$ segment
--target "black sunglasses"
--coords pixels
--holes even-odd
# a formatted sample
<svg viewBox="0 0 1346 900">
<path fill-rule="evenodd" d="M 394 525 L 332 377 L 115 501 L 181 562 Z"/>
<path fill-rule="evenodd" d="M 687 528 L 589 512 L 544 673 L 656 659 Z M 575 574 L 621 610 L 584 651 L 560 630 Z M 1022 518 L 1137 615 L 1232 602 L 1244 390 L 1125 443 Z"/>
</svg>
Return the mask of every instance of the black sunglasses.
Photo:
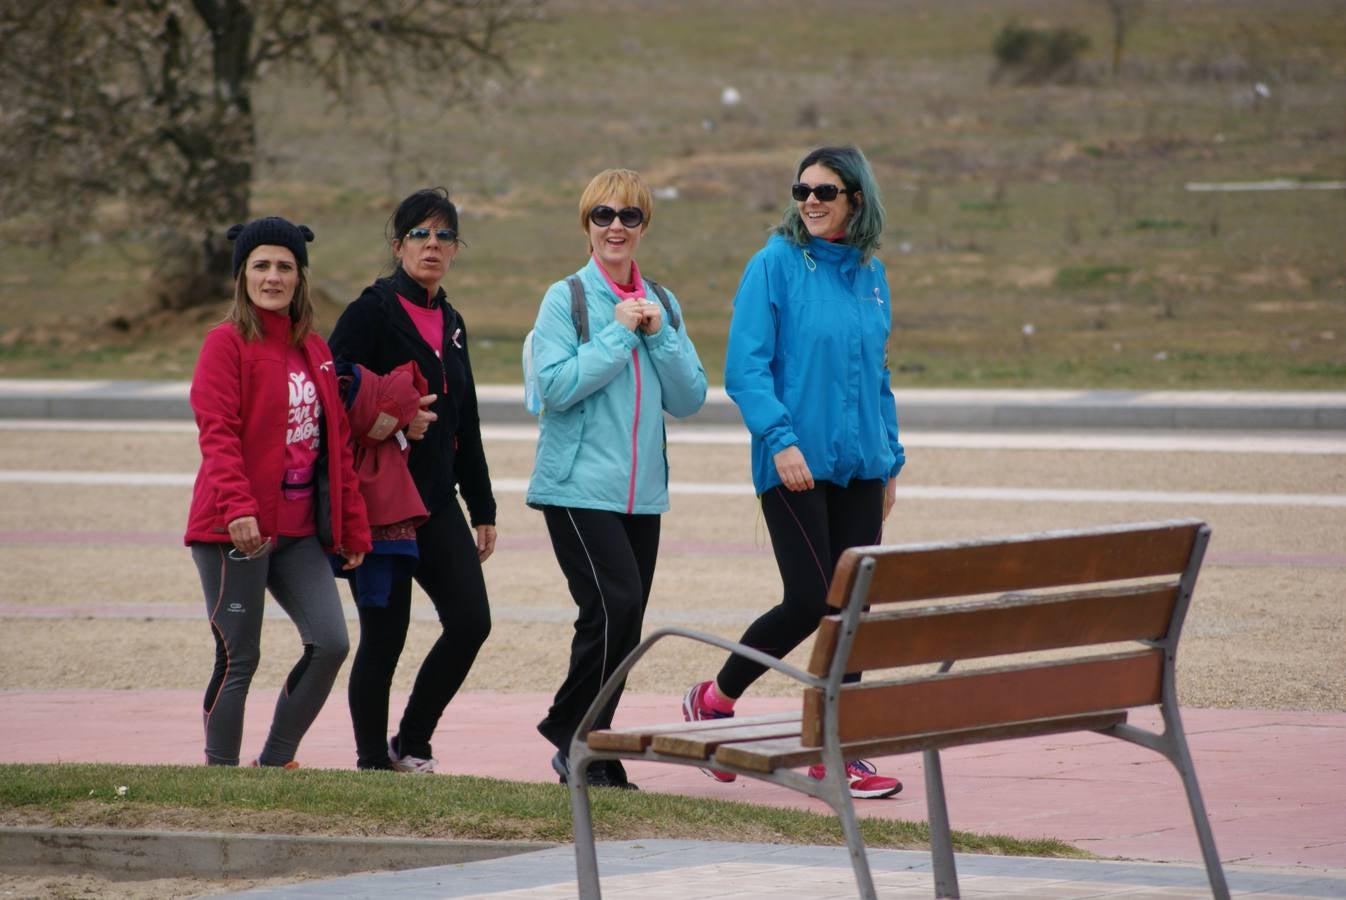
<svg viewBox="0 0 1346 900">
<path fill-rule="evenodd" d="M 645 215 L 642 209 L 638 207 L 625 207 L 617 211 L 606 205 L 598 205 L 591 209 L 588 218 L 595 225 L 599 227 L 609 227 L 615 219 L 619 219 L 624 227 L 635 229 L 645 221 Z"/>
<path fill-rule="evenodd" d="M 443 227 L 434 229 L 418 226 L 407 231 L 405 237 L 410 240 L 417 241 L 426 241 L 432 233 L 440 243 L 452 243 L 457 241 L 457 234 L 455 230 Z"/>
<path fill-rule="evenodd" d="M 820 202 L 827 202 L 835 200 L 839 194 L 851 194 L 853 191 L 830 184 L 821 184 L 813 186 L 801 182 L 792 184 L 791 195 L 794 200 L 800 202 L 806 201 L 811 193 L 815 195 Z"/>
</svg>

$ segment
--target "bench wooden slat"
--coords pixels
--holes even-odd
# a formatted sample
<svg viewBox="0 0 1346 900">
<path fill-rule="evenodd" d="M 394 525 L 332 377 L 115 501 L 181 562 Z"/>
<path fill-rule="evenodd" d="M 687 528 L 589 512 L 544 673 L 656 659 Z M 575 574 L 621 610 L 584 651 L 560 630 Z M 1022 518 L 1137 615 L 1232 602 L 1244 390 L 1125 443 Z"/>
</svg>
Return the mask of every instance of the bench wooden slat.
<svg viewBox="0 0 1346 900">
<path fill-rule="evenodd" d="M 1158 649 L 1028 665 L 997 667 L 969 672 L 876 683 L 843 686 L 839 700 L 839 739 L 844 743 L 927 732 L 990 727 L 1016 722 L 1069 716 L 1158 704 L 1161 699 L 1164 654 Z M 804 746 L 821 746 L 823 730 L 823 690 L 808 687 L 804 692 L 804 709 L 801 739 Z"/>
<path fill-rule="evenodd" d="M 1071 533 L 1066 532 L 950 544 L 852 548 L 844 552 L 837 565 L 828 598 L 831 607 L 843 608 L 855 579 L 860 561 L 871 556 L 877 563 L 866 602 L 872 604 L 971 595 L 1178 574 L 1184 571 L 1202 523 L 1194 519 Z"/>
<path fill-rule="evenodd" d="M 843 754 L 847 759 L 889 756 L 1000 740 L 1088 730 L 1102 730 L 1127 721 L 1127 711 L 1118 710 L 1082 716 L 1053 718 L 959 731 L 908 735 L 903 737 L 851 743 L 843 746 Z M 769 773 L 779 768 L 794 768 L 821 763 L 821 748 L 805 746 L 797 740 L 779 738 L 770 740 L 729 744 L 719 748 L 711 761 L 756 772 Z"/>
<path fill-rule="evenodd" d="M 589 732 L 586 742 L 591 749 L 620 751 L 643 752 L 657 735 L 669 732 L 688 733 L 717 730 L 738 726 L 776 726 L 789 721 L 797 731 L 800 718 L 799 712 L 783 712 L 724 720 L 711 720 L 696 722 L 680 721 Z"/>
<path fill-rule="evenodd" d="M 767 724 L 747 725 L 743 724 L 733 725 L 726 723 L 724 728 L 709 730 L 672 732 L 656 735 L 650 744 L 650 749 L 661 754 L 691 759 L 709 759 L 719 747 L 733 743 L 785 737 L 798 739 L 802 719 L 797 713 L 791 720 Z"/>
<path fill-rule="evenodd" d="M 1051 594 L 1011 595 L 935 608 L 923 607 L 888 609 L 868 614 L 861 620 L 845 670 L 854 672 L 927 663 L 1135 640 L 1160 640 L 1166 635 L 1178 597 L 1179 582 L 1175 580 L 1156 585 L 1134 585 L 1108 589 Z M 840 615 L 826 617 L 819 627 L 809 664 L 810 673 L 825 676 L 837 647 L 841 626 Z"/>
</svg>

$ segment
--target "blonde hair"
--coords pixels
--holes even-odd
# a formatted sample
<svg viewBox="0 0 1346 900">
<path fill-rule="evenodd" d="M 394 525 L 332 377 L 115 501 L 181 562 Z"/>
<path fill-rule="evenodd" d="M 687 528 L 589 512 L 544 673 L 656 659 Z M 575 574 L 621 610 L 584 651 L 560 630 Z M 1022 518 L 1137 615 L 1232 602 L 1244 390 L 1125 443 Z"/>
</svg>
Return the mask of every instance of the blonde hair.
<svg viewBox="0 0 1346 900">
<path fill-rule="evenodd" d="M 648 227 L 652 220 L 652 196 L 648 186 L 640 174 L 631 169 L 607 169 L 594 176 L 582 193 L 578 205 L 579 224 L 587 239 L 589 224 L 588 214 L 592 208 L 610 197 L 615 198 L 620 207 L 633 206 L 642 209 L 645 219 L 642 227 Z"/>
<path fill-rule="evenodd" d="M 226 320 L 232 322 L 246 342 L 260 339 L 263 333 L 260 318 L 247 293 L 246 276 L 248 269 L 244 266 L 239 269 L 235 279 L 233 305 Z M 300 346 L 312 328 L 313 314 L 306 268 L 301 266 L 298 270 L 298 282 L 288 310 L 292 326 L 290 341 L 295 346 Z"/>
</svg>

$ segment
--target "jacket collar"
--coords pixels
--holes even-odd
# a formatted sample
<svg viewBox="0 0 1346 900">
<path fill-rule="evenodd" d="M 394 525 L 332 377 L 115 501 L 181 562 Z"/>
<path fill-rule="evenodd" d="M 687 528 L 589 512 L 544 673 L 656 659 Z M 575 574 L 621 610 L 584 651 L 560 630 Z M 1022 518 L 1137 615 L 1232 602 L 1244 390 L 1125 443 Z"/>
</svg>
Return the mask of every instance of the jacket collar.
<svg viewBox="0 0 1346 900">
<path fill-rule="evenodd" d="M 399 264 L 389 279 L 392 288 L 395 292 L 418 306 L 429 308 L 444 306 L 446 295 L 441 285 L 432 298 L 423 286 L 412 278 Z"/>
<path fill-rule="evenodd" d="M 858 266 L 861 253 L 860 248 L 850 244 L 834 242 L 816 237 L 811 237 L 809 243 L 804 247 L 815 260 L 826 260 L 845 268 L 853 268 Z"/>
<path fill-rule="evenodd" d="M 286 343 L 290 341 L 292 325 L 288 310 L 280 312 L 267 310 L 254 306 L 255 311 L 261 326 L 263 336 L 265 340 L 277 341 Z"/>
</svg>

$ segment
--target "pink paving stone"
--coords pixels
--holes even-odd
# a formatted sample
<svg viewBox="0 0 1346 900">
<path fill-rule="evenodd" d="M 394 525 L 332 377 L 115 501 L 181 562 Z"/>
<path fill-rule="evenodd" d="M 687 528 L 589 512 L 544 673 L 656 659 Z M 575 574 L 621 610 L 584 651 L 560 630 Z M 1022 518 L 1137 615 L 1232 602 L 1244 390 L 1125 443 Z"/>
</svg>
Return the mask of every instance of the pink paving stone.
<svg viewBox="0 0 1346 900">
<path fill-rule="evenodd" d="M 1157 754 L 1104 736 L 1085 733 L 952 749 L 942 754 L 952 824 L 956 829 L 1005 834 L 1024 838 L 1055 837 L 1102 855 L 1154 860 L 1199 861 L 1199 851 L 1177 772 Z M 1346 868 L 1346 714 L 1188 709 L 1183 718 L 1218 847 L 1225 861 Z M 0 690 L 0 762 L 119 762 L 153 764 L 198 764 L 201 760 L 200 691 L 56 691 Z M 462 693 L 447 710 L 433 745 L 446 773 L 553 782 L 549 746 L 533 729 L 551 699 L 545 694 Z M 692 767 L 629 763 L 630 776 L 645 789 L 829 813 L 824 804 L 746 777 L 728 786 L 711 780 Z M 336 692 L 304 741 L 299 757 L 304 767 L 349 768 L 354 765 L 352 730 L 340 690 Z M 901 778 L 906 789 L 894 799 L 856 803 L 861 816 L 925 820 L 925 794 L 919 754 L 878 760 L 881 771 Z M 633 725 L 681 719 L 677 696 L 626 695 L 616 724 Z M 244 760 L 261 749 L 275 694 L 261 688 L 252 695 L 245 727 Z M 741 707 L 743 715 L 797 709 L 796 699 L 748 698 Z M 1132 722 L 1150 728 L 1159 722 L 1157 712 L 1143 711 Z M 399 711 L 404 698 L 395 696 L 392 708 Z"/>
</svg>

